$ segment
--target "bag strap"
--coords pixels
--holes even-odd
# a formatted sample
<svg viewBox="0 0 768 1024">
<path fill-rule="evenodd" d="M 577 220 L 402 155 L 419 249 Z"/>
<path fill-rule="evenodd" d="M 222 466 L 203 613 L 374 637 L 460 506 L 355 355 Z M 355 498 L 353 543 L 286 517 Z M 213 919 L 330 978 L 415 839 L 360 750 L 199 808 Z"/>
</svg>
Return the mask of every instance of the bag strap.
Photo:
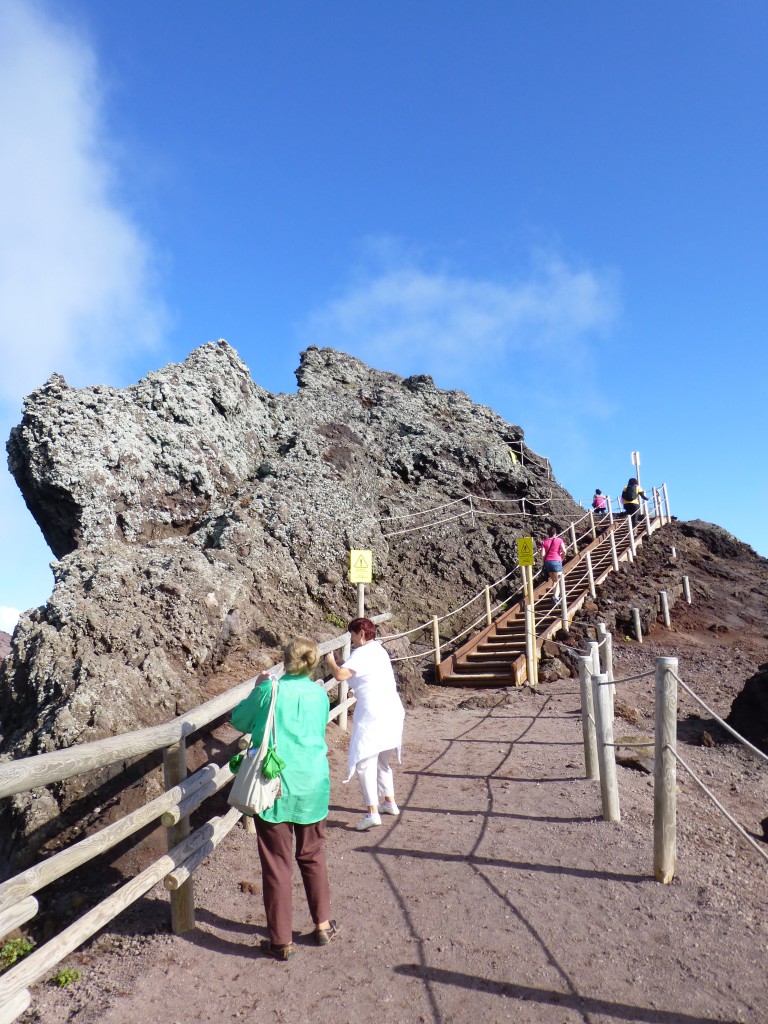
<svg viewBox="0 0 768 1024">
<path fill-rule="evenodd" d="M 275 711 L 275 706 L 278 688 L 278 681 L 273 679 L 270 705 L 260 748 L 260 758 L 263 759 L 269 746 L 270 736 L 274 736 L 274 741 L 273 746 L 276 746 Z"/>
</svg>

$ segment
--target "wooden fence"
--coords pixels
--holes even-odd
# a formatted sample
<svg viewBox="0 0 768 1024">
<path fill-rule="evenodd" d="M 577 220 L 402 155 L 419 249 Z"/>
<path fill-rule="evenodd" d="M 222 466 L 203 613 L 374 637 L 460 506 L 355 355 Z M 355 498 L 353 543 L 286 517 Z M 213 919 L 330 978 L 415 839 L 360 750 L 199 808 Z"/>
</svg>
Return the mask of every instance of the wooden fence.
<svg viewBox="0 0 768 1024">
<path fill-rule="evenodd" d="M 165 793 L 93 834 L 77 842 L 0 884 L 0 938 L 36 917 L 39 908 L 36 892 L 104 853 L 158 818 L 167 830 L 168 851 L 116 891 L 0 976 L 0 1024 L 10 1024 L 30 1005 L 30 986 L 161 880 L 170 891 L 172 931 L 181 933 L 195 926 L 192 872 L 209 856 L 242 816 L 234 807 L 222 817 L 214 816 L 192 833 L 189 817 L 205 800 L 221 790 L 233 777 L 229 764 L 207 763 L 189 776 L 187 772 L 187 740 L 230 711 L 253 690 L 254 677 L 165 724 L 19 760 L 0 765 L 0 798 L 63 781 L 76 775 L 132 759 L 157 750 L 163 750 Z M 346 731 L 348 710 L 355 698 L 349 696 L 348 685 L 331 680 L 323 685 L 326 690 L 339 686 L 339 701 L 329 714 L 329 723 L 336 719 Z M 319 645 L 321 656 L 339 649 L 345 659 L 350 651 L 350 634 L 346 633 Z M 390 612 L 373 617 L 374 624 L 390 620 Z M 275 677 L 283 672 L 282 662 L 269 670 Z"/>
</svg>

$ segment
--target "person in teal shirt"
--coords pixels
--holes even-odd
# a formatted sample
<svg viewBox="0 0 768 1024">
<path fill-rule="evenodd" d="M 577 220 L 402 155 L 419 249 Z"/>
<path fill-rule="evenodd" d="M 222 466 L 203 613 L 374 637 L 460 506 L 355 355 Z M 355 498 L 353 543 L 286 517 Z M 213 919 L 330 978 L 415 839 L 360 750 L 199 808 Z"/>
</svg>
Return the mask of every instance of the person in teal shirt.
<svg viewBox="0 0 768 1024">
<path fill-rule="evenodd" d="M 328 694 L 309 677 L 319 661 L 319 650 L 314 640 L 298 636 L 284 647 L 284 675 L 279 679 L 275 708 L 276 750 L 286 765 L 281 773 L 282 794 L 273 805 L 255 818 L 264 902 L 269 935 L 261 944 L 262 951 L 280 962 L 289 959 L 296 951 L 292 938 L 292 862 L 294 854 L 302 876 L 317 944 L 325 945 L 335 937 L 339 928 L 330 918 L 330 897 L 325 854 L 325 820 L 328 814 L 330 780 L 325 737 L 329 710 Z M 263 737 L 271 699 L 272 682 L 267 672 L 257 677 L 254 691 L 233 710 L 231 724 L 243 733 L 251 733 L 251 743 L 258 748 Z"/>
</svg>

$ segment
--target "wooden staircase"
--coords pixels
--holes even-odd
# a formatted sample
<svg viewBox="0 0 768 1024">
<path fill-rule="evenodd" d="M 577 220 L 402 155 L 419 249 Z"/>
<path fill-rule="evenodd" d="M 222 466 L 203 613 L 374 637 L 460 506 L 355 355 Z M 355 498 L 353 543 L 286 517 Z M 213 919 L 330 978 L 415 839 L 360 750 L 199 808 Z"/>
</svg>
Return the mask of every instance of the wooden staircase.
<svg viewBox="0 0 768 1024">
<path fill-rule="evenodd" d="M 527 681 L 527 665 L 525 653 L 525 609 L 522 598 L 437 666 L 437 683 L 447 686 L 489 688 L 524 685 Z M 632 559 L 628 520 L 616 517 L 612 523 L 596 523 L 596 536 L 564 565 L 568 623 L 590 596 L 588 554 L 591 559 L 595 588 L 614 570 L 612 535 L 615 545 L 617 563 Z M 548 582 L 543 582 L 534 589 L 537 645 L 539 651 L 545 641 L 564 627 L 559 607 L 554 607 Z M 655 532 L 662 524 L 661 516 L 649 518 L 650 529 L 643 518 L 634 529 L 635 547 L 641 546 L 643 538 Z"/>
</svg>

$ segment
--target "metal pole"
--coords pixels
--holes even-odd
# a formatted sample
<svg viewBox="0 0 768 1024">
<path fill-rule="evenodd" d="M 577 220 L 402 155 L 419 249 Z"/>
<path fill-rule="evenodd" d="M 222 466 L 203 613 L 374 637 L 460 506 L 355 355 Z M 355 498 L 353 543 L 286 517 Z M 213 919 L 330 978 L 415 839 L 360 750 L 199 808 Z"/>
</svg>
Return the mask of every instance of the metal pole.
<svg viewBox="0 0 768 1024">
<path fill-rule="evenodd" d="M 676 760 L 674 754 L 676 747 L 677 715 L 677 683 L 676 678 L 678 659 L 671 657 L 656 659 L 656 706 L 655 729 L 654 796 L 654 876 L 665 885 L 671 882 L 675 873 L 676 855 Z"/>
<path fill-rule="evenodd" d="M 606 674 L 594 674 L 591 681 L 592 685 L 596 724 L 598 759 L 599 763 L 602 811 L 604 820 L 616 822 L 620 821 L 620 813 L 612 721 Z"/>
</svg>

